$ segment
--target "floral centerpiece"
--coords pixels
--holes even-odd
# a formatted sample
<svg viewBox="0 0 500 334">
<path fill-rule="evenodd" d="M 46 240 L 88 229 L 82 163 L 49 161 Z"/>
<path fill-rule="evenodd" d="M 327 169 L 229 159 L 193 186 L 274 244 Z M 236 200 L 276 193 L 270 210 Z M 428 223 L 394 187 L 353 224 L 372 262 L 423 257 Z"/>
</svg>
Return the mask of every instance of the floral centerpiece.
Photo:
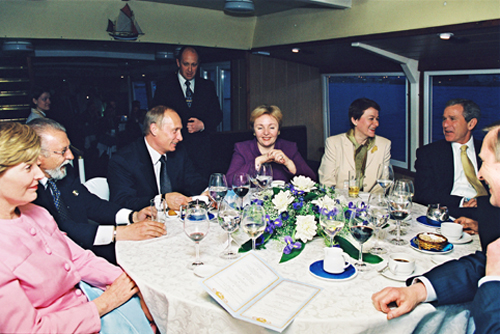
<svg viewBox="0 0 500 334">
<path fill-rule="evenodd" d="M 320 213 L 335 215 L 341 210 L 345 211 L 352 209 L 363 210 L 363 203 L 359 208 L 336 193 L 334 187 L 321 186 L 305 176 L 295 176 L 292 181 L 283 188 L 272 188 L 259 193 L 253 202 L 263 206 L 266 212 L 267 226 L 264 234 L 257 239 L 257 248 L 264 248 L 268 241 L 274 239 L 283 244 L 283 253 L 280 262 L 285 262 L 299 255 L 307 243 L 317 236 L 323 237 L 328 246 L 330 241 L 319 224 Z M 248 250 L 248 245 L 243 245 L 243 251 Z"/>
</svg>

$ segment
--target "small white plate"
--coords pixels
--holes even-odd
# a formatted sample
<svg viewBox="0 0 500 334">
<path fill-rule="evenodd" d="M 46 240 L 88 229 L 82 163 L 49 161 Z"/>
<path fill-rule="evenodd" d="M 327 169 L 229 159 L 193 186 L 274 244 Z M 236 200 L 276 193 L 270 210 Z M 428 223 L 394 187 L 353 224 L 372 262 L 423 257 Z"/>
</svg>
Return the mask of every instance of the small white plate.
<svg viewBox="0 0 500 334">
<path fill-rule="evenodd" d="M 433 255 L 431 259 L 432 262 L 436 264 L 440 265 L 446 262 L 453 260 L 455 260 L 455 258 L 449 255 Z"/>
<path fill-rule="evenodd" d="M 394 280 L 404 282 L 410 277 L 414 276 L 418 276 L 424 273 L 424 270 L 418 265 L 416 265 L 414 272 L 408 275 L 397 275 L 391 272 L 389 268 L 388 267 L 383 271 L 380 273 L 385 277 Z"/>
<path fill-rule="evenodd" d="M 211 265 L 203 265 L 196 267 L 193 271 L 195 275 L 199 277 L 204 278 L 208 276 L 214 272 L 218 269 L 218 267 Z"/>
<path fill-rule="evenodd" d="M 179 211 L 175 211 L 176 214 L 174 215 L 169 215 L 167 211 L 166 218 L 168 220 L 177 219 L 179 216 Z"/>
<path fill-rule="evenodd" d="M 463 234 L 461 238 L 457 240 L 455 240 L 447 239 L 453 244 L 464 244 L 472 241 L 472 236 L 465 232 L 463 232 Z"/>
</svg>

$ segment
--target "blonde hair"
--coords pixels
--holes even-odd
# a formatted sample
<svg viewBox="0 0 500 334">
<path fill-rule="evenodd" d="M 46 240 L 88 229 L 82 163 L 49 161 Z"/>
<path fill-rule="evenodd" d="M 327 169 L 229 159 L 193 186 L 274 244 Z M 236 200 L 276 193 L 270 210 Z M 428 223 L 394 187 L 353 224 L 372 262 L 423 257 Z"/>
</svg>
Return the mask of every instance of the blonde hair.
<svg viewBox="0 0 500 334">
<path fill-rule="evenodd" d="M 265 114 L 269 115 L 276 119 L 277 120 L 280 127 L 281 127 L 282 119 L 283 119 L 283 115 L 281 111 L 277 106 L 273 105 L 261 105 L 256 108 L 251 112 L 250 119 L 250 126 L 253 128 L 255 120 L 261 116 Z"/>
<path fill-rule="evenodd" d="M 6 170 L 23 162 L 30 163 L 35 161 L 39 157 L 41 149 L 40 139 L 33 129 L 26 125 L 14 122 L 5 122 L 0 124 L 0 175 L 2 175 Z"/>
</svg>

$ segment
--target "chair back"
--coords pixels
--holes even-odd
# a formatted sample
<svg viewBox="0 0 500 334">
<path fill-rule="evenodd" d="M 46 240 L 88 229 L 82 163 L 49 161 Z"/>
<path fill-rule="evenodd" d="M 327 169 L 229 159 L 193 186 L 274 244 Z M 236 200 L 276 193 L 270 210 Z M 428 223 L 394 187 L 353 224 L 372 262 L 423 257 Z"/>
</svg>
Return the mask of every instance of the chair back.
<svg viewBox="0 0 500 334">
<path fill-rule="evenodd" d="M 103 177 L 97 177 L 87 180 L 84 184 L 84 185 L 91 193 L 96 195 L 102 199 L 107 200 L 109 200 L 109 194 L 110 196 L 109 187 L 107 181 L 107 179 Z"/>
</svg>

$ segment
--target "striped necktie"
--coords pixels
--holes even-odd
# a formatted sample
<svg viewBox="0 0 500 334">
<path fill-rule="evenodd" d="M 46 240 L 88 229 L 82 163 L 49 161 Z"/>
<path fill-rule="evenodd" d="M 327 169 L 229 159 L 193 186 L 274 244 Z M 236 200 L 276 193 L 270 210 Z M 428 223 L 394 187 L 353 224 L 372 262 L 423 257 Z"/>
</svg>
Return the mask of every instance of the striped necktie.
<svg viewBox="0 0 500 334">
<path fill-rule="evenodd" d="M 187 81 L 185 82 L 186 86 L 186 102 L 189 108 L 190 106 L 191 108 L 192 100 L 192 95 L 193 93 L 191 89 L 190 88 L 190 81 Z"/>
<path fill-rule="evenodd" d="M 51 192 L 55 206 L 61 218 L 66 219 L 70 219 L 70 216 L 68 211 L 61 197 L 61 194 L 59 190 L 56 185 L 55 181 L 52 179 L 48 179 L 48 185 L 51 191 Z"/>
</svg>

